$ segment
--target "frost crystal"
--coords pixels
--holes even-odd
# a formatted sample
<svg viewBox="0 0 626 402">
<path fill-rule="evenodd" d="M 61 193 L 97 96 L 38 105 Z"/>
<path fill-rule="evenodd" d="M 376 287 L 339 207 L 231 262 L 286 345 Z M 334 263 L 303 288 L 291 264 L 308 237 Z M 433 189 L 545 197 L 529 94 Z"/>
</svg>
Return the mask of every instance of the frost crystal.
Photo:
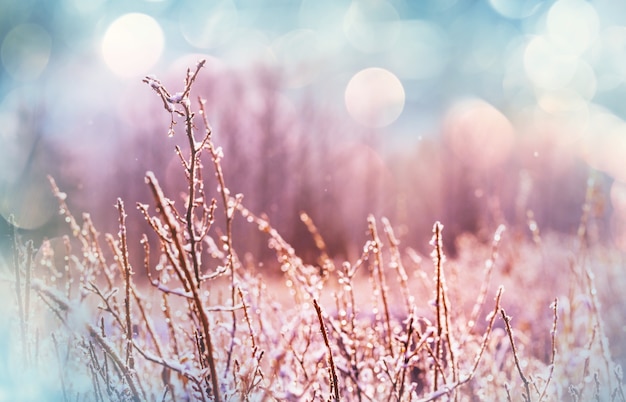
<svg viewBox="0 0 626 402">
<path fill-rule="evenodd" d="M 171 96 L 170 96 L 168 100 L 172 103 L 177 103 L 181 101 L 183 97 L 183 93 L 179 92 L 178 92 Z"/>
</svg>

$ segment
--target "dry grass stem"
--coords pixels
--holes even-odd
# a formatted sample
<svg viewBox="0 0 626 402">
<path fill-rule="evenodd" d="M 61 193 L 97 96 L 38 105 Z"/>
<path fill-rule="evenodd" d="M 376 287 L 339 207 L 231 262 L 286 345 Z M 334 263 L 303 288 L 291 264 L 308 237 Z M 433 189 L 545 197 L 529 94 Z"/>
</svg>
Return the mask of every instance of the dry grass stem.
<svg viewBox="0 0 626 402">
<path fill-rule="evenodd" d="M 336 372 L 335 363 L 333 358 L 332 349 L 330 345 L 326 328 L 321 308 L 318 303 L 316 299 L 314 299 L 313 302 L 316 311 L 320 326 L 320 330 L 323 336 L 324 342 L 327 349 L 330 379 L 331 392 L 333 393 L 334 398 L 335 402 L 340 400 L 339 386 L 338 377 Z"/>
<path fill-rule="evenodd" d="M 372 275 L 374 276 L 373 284 L 378 280 L 378 291 L 380 294 L 384 315 L 385 335 L 389 353 L 393 358 L 394 352 L 391 341 L 392 335 L 391 317 L 390 316 L 387 292 L 387 287 L 385 279 L 383 258 L 382 253 L 383 244 L 378 234 L 376 225 L 376 221 L 373 215 L 368 215 L 368 227 L 371 239 L 370 248 L 371 252 L 374 254 L 374 262 Z"/>
<path fill-rule="evenodd" d="M 507 332 L 511 346 L 516 367 L 519 375 L 523 383 L 525 390 L 525 394 L 523 394 L 524 400 L 529 401 L 531 400 L 530 387 L 530 382 L 524 374 L 521 365 L 517 348 L 515 342 L 512 328 L 510 323 L 511 317 L 507 316 L 505 310 L 501 307 L 500 312 L 503 320 L 504 320 Z"/>
<path fill-rule="evenodd" d="M 493 271 L 498 255 L 499 246 L 504 232 L 506 228 L 504 225 L 499 225 L 494 235 L 490 255 L 485 263 L 484 274 L 477 300 L 472 310 L 468 323 L 468 333 L 472 332 L 477 322 L 480 313 L 484 305 L 488 289 L 490 284 Z"/>
</svg>

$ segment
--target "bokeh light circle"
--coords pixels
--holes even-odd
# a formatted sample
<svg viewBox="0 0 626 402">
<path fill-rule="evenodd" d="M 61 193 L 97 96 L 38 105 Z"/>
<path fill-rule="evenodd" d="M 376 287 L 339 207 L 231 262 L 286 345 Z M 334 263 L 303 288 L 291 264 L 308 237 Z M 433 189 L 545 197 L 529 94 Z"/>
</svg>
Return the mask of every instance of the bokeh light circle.
<svg viewBox="0 0 626 402">
<path fill-rule="evenodd" d="M 578 67 L 578 60 L 568 57 L 564 54 L 551 42 L 542 36 L 537 36 L 530 40 L 526 47 L 524 55 L 524 65 L 526 73 L 535 86 L 550 89 L 558 89 L 564 87 L 570 82 Z"/>
<path fill-rule="evenodd" d="M 450 110 L 445 117 L 443 130 L 445 138 L 454 153 L 458 158 L 469 166 L 483 170 L 492 168 L 506 160 L 512 149 L 514 142 L 514 129 L 512 124 L 505 115 L 489 103 L 477 98 L 471 98 L 457 103 Z"/>
<path fill-rule="evenodd" d="M 8 74 L 14 79 L 20 81 L 31 81 L 37 79 L 45 69 L 49 61 L 52 43 L 51 38 L 47 31 L 38 24 L 20 24 L 8 32 L 2 42 L 0 53 L 3 65 Z"/>
<path fill-rule="evenodd" d="M 157 62 L 161 55 L 164 45 L 164 37 L 160 25 L 150 16 L 139 13 L 129 13 L 120 17 L 110 24 L 102 41 L 102 55 L 107 66 L 116 74 L 122 77 L 132 77 L 148 73 L 149 69 Z"/>
<path fill-rule="evenodd" d="M 395 75 L 386 69 L 378 68 L 367 68 L 354 75 L 347 85 L 345 92 L 345 102 L 348 112 L 353 119 L 364 126 L 376 128 L 387 126 L 395 121 L 401 115 L 405 102 L 405 93 L 403 85 Z"/>
<path fill-rule="evenodd" d="M 398 38 L 401 27 L 400 18 L 398 13 L 394 6 L 389 3 L 384 1 L 378 2 L 358 2 L 354 1 L 344 16 L 344 31 L 347 38 L 352 45 L 361 51 L 369 53 L 382 51 L 387 49 L 394 44 Z"/>
<path fill-rule="evenodd" d="M 602 91 L 609 91 L 614 89 L 626 80 L 626 27 L 622 26 L 610 26 L 601 32 L 598 39 L 594 44 L 591 52 L 593 64 L 593 68 L 598 79 L 598 89 Z"/>
<path fill-rule="evenodd" d="M 550 40 L 559 51 L 573 57 L 578 57 L 591 45 L 598 35 L 599 29 L 599 17 L 593 5 L 584 0 L 559 0 L 553 4 L 548 13 L 546 21 L 547 34 Z"/>
<path fill-rule="evenodd" d="M 539 9 L 543 2 L 543 0 L 527 0 L 523 1 L 517 0 L 489 0 L 489 3 L 494 10 L 504 17 L 512 19 L 521 19 L 526 18 L 534 14 Z"/>
<path fill-rule="evenodd" d="M 99 10 L 106 2 L 106 0 L 91 0 L 87 1 L 81 0 L 63 0 L 63 4 L 66 9 L 79 14 L 82 16 L 88 16 L 88 15 L 99 11 Z"/>
<path fill-rule="evenodd" d="M 239 13 L 236 5 L 230 0 L 223 0 L 207 2 L 192 0 L 181 1 L 177 7 L 179 14 L 179 27 L 186 41 L 193 46 L 200 49 L 208 49 L 217 47 L 222 45 L 229 41 L 236 31 L 239 19 Z"/>
<path fill-rule="evenodd" d="M 44 177 L 38 177 L 27 182 L 18 183 L 10 187 L 10 191 L 0 195 L 0 215 L 6 222 L 13 216 L 15 227 L 23 229 L 32 230 L 41 227 L 53 217 L 56 211 L 55 204 L 51 202 L 50 192 L 48 188 L 48 184 Z"/>
<path fill-rule="evenodd" d="M 579 142 L 580 156 L 587 164 L 593 168 L 604 172 L 616 180 L 621 181 L 626 183 L 626 166 L 623 161 L 626 153 L 626 122 L 611 112 L 603 108 L 594 105 L 590 110 L 588 122 L 584 128 L 581 138 Z"/>
</svg>

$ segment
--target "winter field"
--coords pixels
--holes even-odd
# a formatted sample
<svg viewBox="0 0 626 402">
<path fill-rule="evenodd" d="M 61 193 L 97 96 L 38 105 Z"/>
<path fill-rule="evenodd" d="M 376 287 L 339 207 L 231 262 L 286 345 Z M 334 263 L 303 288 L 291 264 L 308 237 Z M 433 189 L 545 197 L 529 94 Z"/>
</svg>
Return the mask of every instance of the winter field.
<svg viewBox="0 0 626 402">
<path fill-rule="evenodd" d="M 626 401 L 621 364 L 626 362 L 623 315 L 626 307 L 623 253 L 599 233 L 606 202 L 600 175 L 591 174 L 582 187 L 573 231 L 544 231 L 530 212 L 516 225 L 496 224 L 487 235 L 459 234 L 452 240 L 455 254 L 447 257 L 446 228 L 456 222 L 432 222 L 431 243 L 405 245 L 393 219 L 372 214 L 356 225 L 364 237 L 346 240 L 356 252 L 337 252 L 303 207 L 298 223 L 316 251 L 302 257 L 261 210 L 249 207 L 256 194 L 230 192 L 227 171 L 221 169 L 231 155 L 223 151 L 210 127 L 212 116 L 194 85 L 203 72 L 203 60 L 189 70 L 177 87 L 167 87 L 156 77 L 145 77 L 146 90 L 154 93 L 167 120 L 155 142 L 172 136 L 182 191 L 173 191 L 158 174 L 148 170 L 143 179 L 149 202 L 121 196 L 110 212 L 115 230 L 105 234 L 93 222 L 88 211 L 71 210 L 65 190 L 50 177 L 51 189 L 65 224 L 65 236 L 44 242 L 37 248 L 14 232 L 2 269 L 2 319 L 0 323 L 0 400 L 109 401 L 238 401 L 242 400 L 451 401 L 507 400 L 514 401 Z M 259 238 L 264 258 L 247 241 L 239 244 L 239 238 Z M 145 227 L 142 234 L 129 228 Z"/>
</svg>

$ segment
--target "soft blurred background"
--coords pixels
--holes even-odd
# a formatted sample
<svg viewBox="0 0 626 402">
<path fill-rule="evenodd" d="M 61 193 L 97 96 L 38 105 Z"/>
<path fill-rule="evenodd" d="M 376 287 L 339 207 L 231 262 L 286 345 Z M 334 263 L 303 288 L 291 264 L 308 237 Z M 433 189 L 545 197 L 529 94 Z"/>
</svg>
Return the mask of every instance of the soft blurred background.
<svg viewBox="0 0 626 402">
<path fill-rule="evenodd" d="M 244 193 L 244 203 L 255 213 L 263 213 L 304 256 L 314 247 L 298 215 L 305 210 L 315 221 L 334 256 L 354 258 L 365 237 L 367 213 L 390 218 L 404 244 L 426 251 L 434 220 L 444 222 L 448 253 L 455 254 L 455 236 L 468 231 L 488 240 L 499 223 L 527 229 L 529 220 L 543 230 L 576 233 L 589 177 L 603 200 L 595 212 L 595 235 L 626 249 L 626 1 L 461 0 L 230 0 L 212 1 L 0 0 L 0 214 L 5 221 L 12 213 L 23 234 L 39 238 L 58 235 L 59 217 L 45 175 L 55 176 L 75 213 L 89 211 L 100 230 L 117 232 L 115 200 L 119 195 L 126 201 L 132 220 L 142 222 L 133 203 L 150 201 L 143 182 L 145 171 L 153 169 L 173 199 L 184 187 L 184 178 L 173 150 L 175 144 L 185 145 L 183 132 L 167 137 L 168 116 L 159 100 L 141 80 L 147 74 L 157 75 L 172 92 L 181 89 L 185 70 L 202 58 L 209 60 L 194 93 L 205 98 L 217 145 L 224 147 L 226 179 L 233 193 Z M 264 253 L 263 238 L 239 236 L 242 249 Z M 130 230 L 136 245 L 141 228 L 139 224 Z"/>
</svg>

